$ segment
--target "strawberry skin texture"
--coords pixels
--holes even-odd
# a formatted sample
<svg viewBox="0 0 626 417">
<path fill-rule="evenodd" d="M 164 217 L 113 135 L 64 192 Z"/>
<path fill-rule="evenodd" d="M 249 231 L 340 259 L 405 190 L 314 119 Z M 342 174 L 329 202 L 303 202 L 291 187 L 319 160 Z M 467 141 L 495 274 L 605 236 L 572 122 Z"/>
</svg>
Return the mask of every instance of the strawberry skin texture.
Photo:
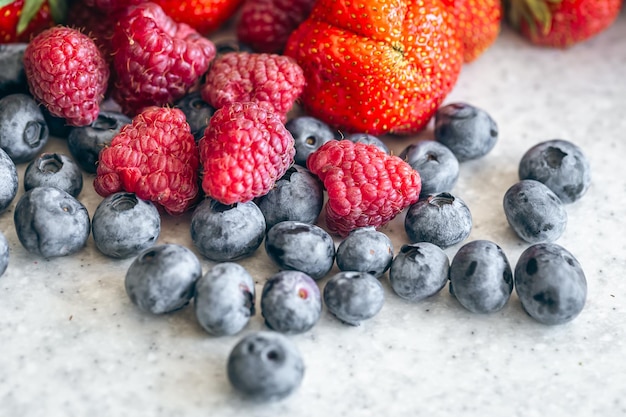
<svg viewBox="0 0 626 417">
<path fill-rule="evenodd" d="M 306 84 L 301 100 L 308 113 L 341 130 L 349 132 L 364 132 L 376 135 L 388 133 L 409 134 L 422 130 L 457 80 L 462 63 L 462 46 L 454 28 L 454 18 L 439 0 L 416 1 L 386 0 L 374 0 L 354 2 L 346 1 L 318 0 L 308 19 L 293 32 L 286 45 L 285 54 L 294 58 L 304 71 Z"/>
<path fill-rule="evenodd" d="M 0 8 L 0 43 L 28 42 L 33 36 L 54 25 L 55 23 L 50 12 L 49 4 L 46 0 L 23 32 L 19 33 L 17 29 L 18 23 L 25 1 L 23 0 L 17 0 L 6 6 Z"/>
<path fill-rule="evenodd" d="M 184 1 L 176 0 L 154 0 L 155 3 L 159 4 L 168 15 L 174 20 L 180 23 L 186 23 L 202 34 L 206 35 L 216 30 L 232 16 L 243 0 L 188 0 Z"/>
</svg>

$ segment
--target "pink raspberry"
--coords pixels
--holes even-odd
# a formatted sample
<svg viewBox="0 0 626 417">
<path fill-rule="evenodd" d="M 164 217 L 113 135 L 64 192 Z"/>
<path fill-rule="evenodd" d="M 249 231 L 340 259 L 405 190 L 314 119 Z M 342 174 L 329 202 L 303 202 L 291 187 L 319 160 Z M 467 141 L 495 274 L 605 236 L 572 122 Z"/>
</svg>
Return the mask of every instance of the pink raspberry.
<svg viewBox="0 0 626 417">
<path fill-rule="evenodd" d="M 182 111 L 174 108 L 156 107 L 149 107 L 133 119 L 131 124 L 124 126 L 118 135 L 113 138 L 111 145 L 100 152 L 96 178 L 94 182 L 94 187 L 97 193 L 104 197 L 122 190 L 135 193 L 139 198 L 160 204 L 169 214 L 180 214 L 188 209 L 196 202 L 199 191 L 198 179 L 199 161 L 198 148 Z"/>
<path fill-rule="evenodd" d="M 398 157 L 389 155 L 375 146 L 346 140 L 327 142 L 307 158 L 307 168 L 322 180 L 327 191 L 328 199 L 325 208 L 327 226 L 331 232 L 344 236 L 356 228 L 368 226 L 378 227 L 387 223 L 404 209 L 418 200 L 421 188 L 421 180 L 419 174 L 407 163 Z"/>
<path fill-rule="evenodd" d="M 224 204 L 233 204 L 239 202 L 246 202 L 269 192 L 279 178 L 283 176 L 293 161 L 295 150 L 293 138 L 282 122 L 279 116 L 253 102 L 233 103 L 218 109 L 212 117 L 203 137 L 199 142 L 200 156 L 204 170 L 202 186 L 207 195 Z"/>
<path fill-rule="evenodd" d="M 295 61 L 289 57 L 272 54 L 259 54 L 244 52 L 230 52 L 215 59 L 208 73 L 201 91 L 203 99 L 214 107 L 219 108 L 234 102 L 256 102 L 274 111 L 285 121 L 286 115 L 302 92 L 305 82 L 303 71 Z"/>
<path fill-rule="evenodd" d="M 42 32 L 29 43 L 24 54 L 24 67 L 30 90 L 34 97 L 45 106 L 52 115 L 65 119 L 68 124 L 75 126 L 87 126 L 96 119 L 108 85 L 109 68 L 101 52 L 92 39 L 78 30 L 62 26 L 57 26 Z"/>
</svg>

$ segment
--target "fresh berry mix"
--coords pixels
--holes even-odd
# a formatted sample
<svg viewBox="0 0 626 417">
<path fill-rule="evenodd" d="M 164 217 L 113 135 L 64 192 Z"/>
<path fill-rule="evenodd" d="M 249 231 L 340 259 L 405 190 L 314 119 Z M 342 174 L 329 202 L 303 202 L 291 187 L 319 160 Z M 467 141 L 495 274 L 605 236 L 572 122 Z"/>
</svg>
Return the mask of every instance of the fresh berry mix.
<svg viewBox="0 0 626 417">
<path fill-rule="evenodd" d="M 310 154 L 318 149 L 327 142 L 335 139 L 335 134 L 327 124 L 316 118 L 308 116 L 301 116 L 290 119 L 286 122 L 285 126 L 293 136 L 295 144 L 295 163 L 306 167 L 306 162 Z"/>
<path fill-rule="evenodd" d="M 557 240 L 565 230 L 567 223 L 567 213 L 563 204 L 553 191 L 542 183 L 534 180 L 522 180 L 510 187 L 504 195 L 503 204 L 505 215 L 510 226 L 520 238 L 530 243 L 536 243 Z"/>
<path fill-rule="evenodd" d="M 462 199 L 449 193 L 442 193 L 431 195 L 410 206 L 407 211 L 404 224 L 407 235 L 411 242 L 430 242 L 444 249 L 463 241 L 468 237 L 472 229 L 472 218 L 470 210 Z"/>
<path fill-rule="evenodd" d="M 576 201 L 582 197 L 589 187 L 591 180 L 589 161 L 578 146 L 566 140 L 555 139 L 542 142 L 532 147 L 525 153 L 520 162 L 518 171 L 520 180 L 529 179 L 538 181 L 543 183 L 555 193 L 563 203 L 567 204 Z"/>
<path fill-rule="evenodd" d="M 411 244 L 403 245 L 393 260 L 389 273 L 389 280 L 394 293 L 406 300 L 417 302 L 437 294 L 448 283 L 449 263 L 448 257 L 440 247 L 428 242 L 420 242 Z"/>
<path fill-rule="evenodd" d="M 194 308 L 196 317 L 201 327 L 213 336 L 233 335 L 243 330 L 255 312 L 255 285 L 252 277 L 245 268 L 236 263 L 224 262 L 213 266 L 197 281 L 194 299 Z"/>
<path fill-rule="evenodd" d="M 311 329 L 318 321 L 321 315 L 322 305 L 322 298 L 316 282 L 308 275 L 300 271 L 289 270 L 281 271 L 267 279 L 263 287 L 261 298 L 261 311 L 266 324 L 271 329 L 279 332 L 293 334 L 302 333 Z"/>
<path fill-rule="evenodd" d="M 513 287 L 513 275 L 508 259 L 500 247 L 493 242 L 485 240 L 475 240 L 462 246 L 453 258 L 450 266 L 449 273 L 451 292 L 464 308 L 475 313 L 491 313 L 501 310 L 509 300 Z"/>
<path fill-rule="evenodd" d="M 207 70 L 216 53 L 213 43 L 186 24 L 176 22 L 166 15 L 162 8 L 153 2 L 148 2 L 130 8 L 119 18 L 111 40 L 115 86 L 112 92 L 113 97 L 127 115 L 134 116 L 148 106 L 160 106 L 173 103 L 184 96 L 200 79 Z"/>
<path fill-rule="evenodd" d="M 14 43 L 12 44 L 0 44 L 0 68 L 2 68 L 0 75 L 0 98 L 10 94 L 21 93 L 25 94 L 29 92 L 23 63 L 23 58 L 24 52 L 28 43 Z"/>
<path fill-rule="evenodd" d="M 110 195 L 102 200 L 97 207 L 92 218 L 92 235 L 97 248 L 105 255 L 114 258 L 126 258 L 137 255 L 142 251 L 156 244 L 161 230 L 161 220 L 157 208 L 152 202 L 139 199 L 135 194 L 126 192 L 119 192 Z"/>
<path fill-rule="evenodd" d="M 479 158 L 490 152 L 494 147 L 498 138 L 498 126 L 492 117 L 484 110 L 467 103 L 452 103 L 439 108 L 435 115 L 435 139 L 450 149 L 460 162 Z"/>
<path fill-rule="evenodd" d="M 215 110 L 212 106 L 202 99 L 200 91 L 195 91 L 186 95 L 175 103 L 175 107 L 181 109 L 185 115 L 187 123 L 190 125 L 190 129 L 196 140 L 199 141 L 204 135 L 204 133 Z"/>
<path fill-rule="evenodd" d="M 49 130 L 41 110 L 33 98 L 24 94 L 12 94 L 0 99 L 0 146 L 16 164 L 30 161 L 39 154 L 48 141 L 49 135 Z"/>
<path fill-rule="evenodd" d="M 292 220 L 307 223 L 315 223 L 322 209 L 324 200 L 324 192 L 322 183 L 304 167 L 294 164 L 287 171 L 276 183 L 274 187 L 265 195 L 258 198 L 255 202 L 261 210 L 266 220 L 267 229 L 282 221 Z"/>
<path fill-rule="evenodd" d="M 126 292 L 133 304 L 143 311 L 154 314 L 163 314 L 175 311 L 184 307 L 189 303 L 193 296 L 196 281 L 202 276 L 202 268 L 200 262 L 194 253 L 186 247 L 175 244 L 163 244 L 147 248 L 135 258 L 128 269 L 125 278 L 125 286 Z"/>
<path fill-rule="evenodd" d="M 324 229 L 315 225 L 294 221 L 284 221 L 278 223 L 268 230 L 265 239 L 265 250 L 270 259 L 283 270 L 294 270 L 303 272 L 317 280 L 323 278 L 332 268 L 335 258 L 335 246 L 332 238 Z"/>
<path fill-rule="evenodd" d="M 328 200 L 325 206 L 326 222 L 329 231 L 345 237 L 350 231 L 360 227 L 371 226 L 377 227 L 385 224 L 407 207 L 417 201 L 420 193 L 421 185 L 419 173 L 400 158 L 385 153 L 375 146 L 352 142 L 348 140 L 329 141 L 307 159 L 307 167 L 322 180 L 327 191 Z"/>
<path fill-rule="evenodd" d="M 96 118 L 90 125 L 72 128 L 67 136 L 67 143 L 70 153 L 79 166 L 85 171 L 93 174 L 97 172 L 97 164 L 100 152 L 106 147 L 110 146 L 111 142 L 116 135 L 121 131 L 122 127 L 132 122 L 130 118 L 119 112 L 101 111 Z"/>
<path fill-rule="evenodd" d="M 252 102 L 234 103 L 221 108 L 216 111 L 199 145 L 204 174 L 202 181 L 202 188 L 208 196 L 224 204 L 231 204 L 250 201 L 269 192 L 279 178 L 283 176 L 292 163 L 295 151 L 293 138 L 276 114 Z"/>
<path fill-rule="evenodd" d="M 294 344 L 285 336 L 276 332 L 261 331 L 251 333 L 243 337 L 234 347 L 229 354 L 227 362 L 227 373 L 229 381 L 236 391 L 245 397 L 258 401 L 275 401 L 287 397 L 301 385 L 305 370 L 305 366 L 301 354 Z"/>
<path fill-rule="evenodd" d="M 407 146 L 401 153 L 399 157 L 406 161 L 414 169 L 419 172 L 422 184 L 420 197 L 425 197 L 432 194 L 436 194 L 444 192 L 451 192 L 458 180 L 460 167 L 457 158 L 448 147 L 439 142 L 432 140 L 424 140 Z"/>
<path fill-rule="evenodd" d="M 329 312 L 342 322 L 350 325 L 357 326 L 363 321 L 373 318 L 382 309 L 384 302 L 384 290 L 382 285 L 376 277 L 368 273 L 352 271 L 342 271 L 330 277 L 324 286 L 323 295 L 324 302 Z"/>
<path fill-rule="evenodd" d="M 58 188 L 65 191 L 74 197 L 78 196 L 82 190 L 83 184 L 82 172 L 74 160 L 66 155 L 59 153 L 43 153 L 28 164 L 24 174 L 24 188 L 26 191 L 39 186 L 50 186 Z"/>
<path fill-rule="evenodd" d="M 336 255 L 336 263 L 340 270 L 345 271 L 351 271 L 366 272 L 379 278 L 390 268 L 393 257 L 393 246 L 389 237 L 385 234 L 376 230 L 371 226 L 353 230 L 346 238 L 341 241 L 337 248 Z"/>
<path fill-rule="evenodd" d="M 286 115 L 302 92 L 305 81 L 301 68 L 292 59 L 285 56 L 273 54 L 259 54 L 244 52 L 232 52 L 217 57 L 213 62 L 201 90 L 203 99 L 217 109 L 239 102 L 255 102 L 261 107 L 268 109 L 280 116 L 282 122 L 286 121 Z"/>
<path fill-rule="evenodd" d="M 202 255 L 211 260 L 220 262 L 231 261 L 251 256 L 261 244 L 265 235 L 266 225 L 262 211 L 252 202 L 238 203 L 231 205 L 225 205 L 215 200 L 207 198 L 194 210 L 191 221 L 190 233 L 193 243 Z"/>
<path fill-rule="evenodd" d="M 0 213 L 2 213 L 10 206 L 17 194 L 18 188 L 18 176 L 17 169 L 14 162 L 4 150 L 0 147 Z"/>
<path fill-rule="evenodd" d="M 8 267 L 10 254 L 8 241 L 4 233 L 0 232 L 0 276 L 2 276 Z"/>
<path fill-rule="evenodd" d="M 182 111 L 178 109 L 162 107 L 150 107 L 135 117 L 130 124 L 123 127 L 119 134 L 114 137 L 110 146 L 101 151 L 94 186 L 97 193 L 104 197 L 122 190 L 135 193 L 139 198 L 160 204 L 169 214 L 179 214 L 184 212 L 196 203 L 199 191 L 198 182 L 199 160 L 198 149 Z"/>
<path fill-rule="evenodd" d="M 95 120 L 99 112 L 99 106 L 107 90 L 109 75 L 109 67 L 100 51 L 92 39 L 78 30 L 62 26 L 56 26 L 37 35 L 28 45 L 24 54 L 24 66 L 31 93 L 55 116 L 65 119 L 69 125 L 78 126 L 88 125 Z"/>
<path fill-rule="evenodd" d="M 346 136 L 345 139 L 355 143 L 359 142 L 364 144 L 373 145 L 377 147 L 382 151 L 390 155 L 390 151 L 386 144 L 376 136 L 365 133 L 353 133 Z"/>
<path fill-rule="evenodd" d="M 525 311 L 534 319 L 544 324 L 553 325 L 565 323 L 577 317 L 584 307 L 587 295 L 587 283 L 585 275 L 579 262 L 570 252 L 561 246 L 553 243 L 539 243 L 531 246 L 522 253 L 515 267 L 515 289 Z"/>
<path fill-rule="evenodd" d="M 52 187 L 36 187 L 24 193 L 16 205 L 14 213 L 14 222 L 18 238 L 25 249 L 33 254 L 47 258 L 63 256 L 74 254 L 85 246 L 90 233 L 90 220 L 88 212 L 84 205 L 65 191 Z"/>
</svg>

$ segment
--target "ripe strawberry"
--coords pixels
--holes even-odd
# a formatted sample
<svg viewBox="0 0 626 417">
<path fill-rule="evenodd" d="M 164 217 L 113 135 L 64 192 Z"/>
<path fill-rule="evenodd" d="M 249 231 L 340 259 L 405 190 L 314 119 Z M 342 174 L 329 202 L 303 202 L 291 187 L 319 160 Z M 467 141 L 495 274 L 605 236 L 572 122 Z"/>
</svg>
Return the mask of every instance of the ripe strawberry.
<svg viewBox="0 0 626 417">
<path fill-rule="evenodd" d="M 239 202 L 246 202 L 268 193 L 279 178 L 283 176 L 293 161 L 295 150 L 293 138 L 277 114 L 253 102 L 242 103 L 236 102 L 218 109 L 212 117 L 203 137 L 199 143 L 201 160 L 203 165 L 204 173 L 202 184 L 203 189 L 208 196 L 224 204 L 233 204 Z"/>
<path fill-rule="evenodd" d="M 332 232 L 344 236 L 356 228 L 371 226 L 378 227 L 387 223 L 404 209 L 418 200 L 421 188 L 421 180 L 419 174 L 407 163 L 398 157 L 386 153 L 374 145 L 346 140 L 326 142 L 307 159 L 307 168 L 321 179 L 327 191 L 328 199 L 325 208 L 327 228 Z"/>
<path fill-rule="evenodd" d="M 104 197 L 120 191 L 134 192 L 139 198 L 159 203 L 169 214 L 180 214 L 190 208 L 197 199 L 199 191 L 198 177 L 199 161 L 198 148 L 182 111 L 178 109 L 161 107 L 150 107 L 133 118 L 132 123 L 124 126 L 112 140 L 110 146 L 100 152 L 94 187 L 97 193 Z"/>
<path fill-rule="evenodd" d="M 462 64 L 462 46 L 453 27 L 453 17 L 440 0 L 409 1 L 405 0 L 368 0 L 357 2 L 345 0 L 318 0 L 309 17 L 290 36 L 284 54 L 294 57 L 303 70 L 307 82 L 301 98 L 306 112 L 330 125 L 349 132 L 364 132 L 376 135 L 387 133 L 406 134 L 417 132 L 425 126 L 456 81 Z"/>
<path fill-rule="evenodd" d="M 63 21 L 66 7 L 65 0 L 6 0 L 0 2 L 0 43 L 28 42 L 34 36 L 42 31 L 55 25 L 55 23 Z"/>
<path fill-rule="evenodd" d="M 206 35 L 216 30 L 232 16 L 240 5 L 242 0 L 188 0 L 184 1 L 176 0 L 152 0 L 156 3 L 159 4 L 168 15 L 177 22 L 188 24 L 201 34 Z"/>
<path fill-rule="evenodd" d="M 526 38 L 536 45 L 551 47 L 565 48 L 590 38 L 608 28 L 615 20 L 622 4 L 622 0 L 505 0 L 505 5 L 509 22 Z"/>
</svg>

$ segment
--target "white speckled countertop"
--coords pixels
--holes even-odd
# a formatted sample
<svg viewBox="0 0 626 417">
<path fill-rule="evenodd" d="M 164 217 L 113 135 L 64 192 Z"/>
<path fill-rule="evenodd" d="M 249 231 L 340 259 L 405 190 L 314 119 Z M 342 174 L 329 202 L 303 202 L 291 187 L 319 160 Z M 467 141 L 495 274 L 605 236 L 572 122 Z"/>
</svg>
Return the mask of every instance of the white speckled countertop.
<svg viewBox="0 0 626 417">
<path fill-rule="evenodd" d="M 0 227 L 10 241 L 10 266 L 0 280 L 0 417 L 71 416 L 320 416 L 615 416 L 626 415 L 626 240 L 626 170 L 626 12 L 602 35 L 565 51 L 534 48 L 505 28 L 496 44 L 477 61 L 465 67 L 454 90 L 446 101 L 466 101 L 487 109 L 499 124 L 500 138 L 494 150 L 481 160 L 464 163 L 454 193 L 463 198 L 472 210 L 474 227 L 469 239 L 489 239 L 501 245 L 513 266 L 526 245 L 509 230 L 502 208 L 502 195 L 517 179 L 517 162 L 530 146 L 545 139 L 562 138 L 578 144 L 591 160 L 593 183 L 583 199 L 567 207 L 569 222 L 565 233 L 557 242 L 572 252 L 582 264 L 588 280 L 588 302 L 580 316 L 568 324 L 551 327 L 538 324 L 525 315 L 515 294 L 503 311 L 488 316 L 466 312 L 445 290 L 430 300 L 411 304 L 393 294 L 385 277 L 386 303 L 379 315 L 359 327 L 344 326 L 324 311 L 320 322 L 306 334 L 290 337 L 302 351 L 307 368 L 303 384 L 294 395 L 278 403 L 258 404 L 242 401 L 231 389 L 225 375 L 225 358 L 240 336 L 216 338 L 205 333 L 196 322 L 191 307 L 171 315 L 152 317 L 137 310 L 125 294 L 123 280 L 131 260 L 115 261 L 100 255 L 90 237 L 87 247 L 74 256 L 48 260 L 30 255 L 20 246 L 13 227 L 13 207 L 0 216 Z M 189 233 L 190 215 L 164 219 L 160 243 L 173 242 L 193 247 Z M 261 288 L 265 278 L 277 271 L 260 247 L 254 257 L 243 261 Z M 406 240 L 401 215 L 383 229 L 392 236 L 396 252 Z M 100 199 L 91 188 L 92 176 L 85 175 L 85 188 L 79 197 L 92 215 Z M 386 141 L 397 154 L 411 141 L 405 138 Z M 46 149 L 66 152 L 64 141 L 54 139 Z M 245 331 L 265 328 L 257 313 Z M 451 260 L 460 245 L 446 250 Z M 431 138 L 432 128 L 419 137 Z M 20 182 L 26 166 L 19 166 Z M 211 265 L 203 259 L 204 272 Z"/>
</svg>

